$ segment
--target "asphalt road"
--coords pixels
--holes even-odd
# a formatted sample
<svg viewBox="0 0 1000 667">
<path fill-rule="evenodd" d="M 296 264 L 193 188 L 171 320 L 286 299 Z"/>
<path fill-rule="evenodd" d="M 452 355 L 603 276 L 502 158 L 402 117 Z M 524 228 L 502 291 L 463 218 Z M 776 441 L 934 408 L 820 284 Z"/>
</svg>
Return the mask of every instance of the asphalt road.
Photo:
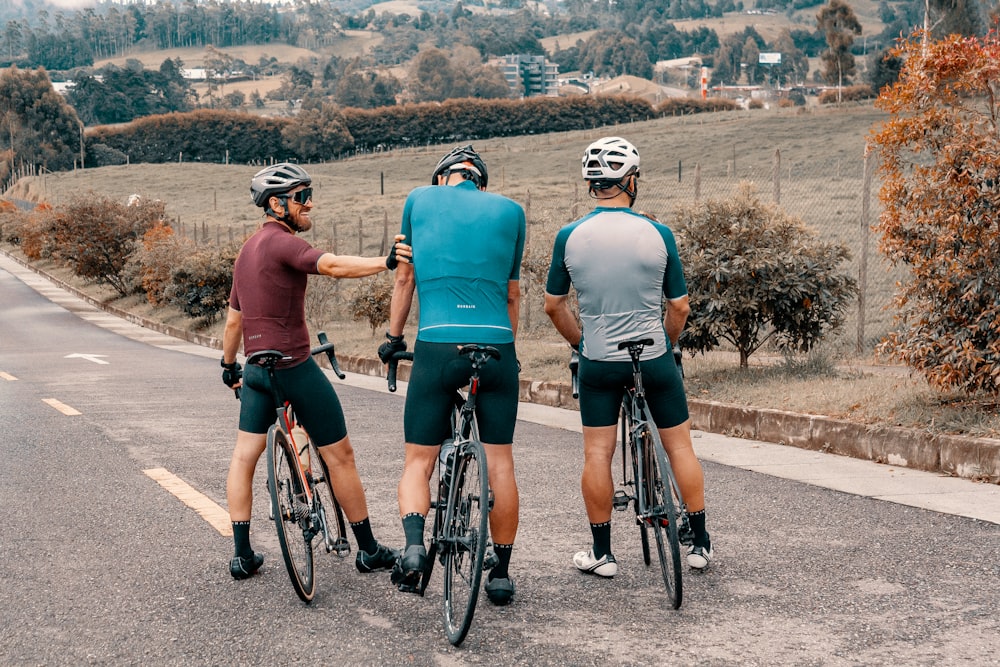
<svg viewBox="0 0 1000 667">
<path fill-rule="evenodd" d="M 590 542 L 578 484 L 582 460 L 578 432 L 519 421 L 514 444 L 522 503 L 520 530 L 511 569 L 519 590 L 513 606 L 495 609 L 482 599 L 470 634 L 461 649 L 449 645 L 441 629 L 439 576 L 423 599 L 393 590 L 386 573 L 359 575 L 351 560 L 322 556 L 315 602 L 301 604 L 288 582 L 266 507 L 265 469 L 258 470 L 252 539 L 268 558 L 259 577 L 234 582 L 226 571 L 232 542 L 211 524 L 213 511 L 225 517 L 225 476 L 237 421 L 237 402 L 219 380 L 218 354 L 132 327 L 54 291 L 42 295 L 0 267 L 0 423 L 6 436 L 0 444 L 0 665 L 150 664 L 155 665 L 220 665 L 309 663 L 452 665 L 469 664 L 591 665 L 650 664 L 746 665 L 1000 665 L 1000 525 L 911 507 L 712 463 L 705 463 L 709 524 L 718 557 L 708 572 L 687 574 L 682 610 L 670 610 L 656 570 L 642 565 L 637 531 L 625 514 L 616 514 L 612 535 L 621 573 L 611 581 L 579 574 L 570 563 L 571 554 Z M 342 384 L 338 385 L 365 485 L 377 537 L 397 546 L 402 542 L 394 491 L 402 467 L 401 397 Z M 201 514 L 157 482 L 168 473 L 201 496 Z"/>
</svg>

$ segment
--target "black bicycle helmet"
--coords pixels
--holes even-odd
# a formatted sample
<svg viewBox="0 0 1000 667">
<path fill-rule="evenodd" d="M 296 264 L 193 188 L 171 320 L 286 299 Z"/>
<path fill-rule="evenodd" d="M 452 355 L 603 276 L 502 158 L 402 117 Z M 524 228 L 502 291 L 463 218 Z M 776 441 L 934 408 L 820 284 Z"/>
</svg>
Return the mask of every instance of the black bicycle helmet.
<svg viewBox="0 0 1000 667">
<path fill-rule="evenodd" d="M 437 185 L 439 175 L 447 175 L 453 172 L 463 172 L 468 180 L 472 180 L 480 189 L 487 189 L 488 175 L 486 165 L 478 153 L 469 144 L 454 149 L 440 160 L 434 170 L 431 181 L 431 185 Z"/>
<path fill-rule="evenodd" d="M 311 177 L 302 167 L 289 163 L 280 163 L 263 168 L 252 177 L 250 190 L 252 199 L 257 207 L 267 208 L 270 197 L 288 192 L 298 186 L 311 184 Z"/>
</svg>

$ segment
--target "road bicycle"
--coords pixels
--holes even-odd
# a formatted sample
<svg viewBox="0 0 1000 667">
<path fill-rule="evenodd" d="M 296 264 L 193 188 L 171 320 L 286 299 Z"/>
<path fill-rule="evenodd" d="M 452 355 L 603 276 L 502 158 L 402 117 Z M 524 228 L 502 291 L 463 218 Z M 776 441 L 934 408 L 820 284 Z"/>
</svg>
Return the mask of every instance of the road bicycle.
<svg viewBox="0 0 1000 667">
<path fill-rule="evenodd" d="M 437 558 L 443 567 L 443 614 L 444 628 L 449 641 L 456 647 L 464 640 L 471 626 L 479 594 L 482 573 L 497 564 L 495 554 L 487 546 L 489 542 L 488 520 L 492 502 L 485 451 L 480 441 L 475 413 L 479 384 L 479 370 L 491 359 L 500 359 L 500 352 L 491 346 L 463 345 L 457 353 L 469 359 L 472 367 L 466 396 L 456 389 L 451 417 L 452 437 L 443 444 L 439 458 L 437 499 L 430 504 L 435 513 L 426 566 L 417 591 L 422 597 L 431 576 Z M 398 361 L 414 359 L 412 352 L 396 352 L 389 361 L 387 380 L 389 390 L 395 392 Z"/>
<path fill-rule="evenodd" d="M 648 412 L 639 361 L 644 347 L 654 344 L 652 338 L 620 342 L 618 350 L 627 349 L 631 358 L 633 374 L 632 386 L 626 388 L 622 399 L 620 429 L 622 447 L 622 481 L 613 496 L 613 508 L 623 512 L 632 504 L 640 531 L 643 559 L 647 567 L 651 562 L 649 531 L 653 533 L 662 576 L 668 596 L 674 609 L 681 607 L 683 595 L 681 560 L 681 544 L 692 544 L 692 536 L 685 505 L 668 458 L 661 442 L 657 429 Z M 574 349 L 570 364 L 574 398 L 579 395 L 578 354 Z"/>
<path fill-rule="evenodd" d="M 271 501 L 271 518 L 274 522 L 284 562 L 294 588 L 299 598 L 309 604 L 315 595 L 314 540 L 319 537 L 326 552 L 345 558 L 351 550 L 346 534 L 344 514 L 331 485 L 329 472 L 316 446 L 298 423 L 293 408 L 284 397 L 276 378 L 275 368 L 279 361 L 291 359 L 279 350 L 264 350 L 250 355 L 245 363 L 260 366 L 267 371 L 272 395 L 277 411 L 275 423 L 269 427 L 266 440 L 267 483 Z M 337 362 L 333 343 L 329 342 L 325 333 L 319 332 L 318 337 L 320 345 L 310 351 L 313 356 L 326 353 L 335 374 L 341 379 L 345 378 Z"/>
</svg>

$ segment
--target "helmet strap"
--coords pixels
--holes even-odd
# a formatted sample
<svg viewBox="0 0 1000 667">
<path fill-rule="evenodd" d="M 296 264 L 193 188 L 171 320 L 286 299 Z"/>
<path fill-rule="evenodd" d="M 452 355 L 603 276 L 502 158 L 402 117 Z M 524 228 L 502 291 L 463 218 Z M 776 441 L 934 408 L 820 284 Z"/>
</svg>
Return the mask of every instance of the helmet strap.
<svg viewBox="0 0 1000 667">
<path fill-rule="evenodd" d="M 269 206 L 266 210 L 266 214 L 291 228 L 293 231 L 298 232 L 302 231 L 300 227 L 294 223 L 289 213 L 288 202 L 288 195 L 286 192 L 285 194 L 273 195 L 281 200 L 284 212 L 283 215 L 279 217 L 275 211 Z"/>
</svg>

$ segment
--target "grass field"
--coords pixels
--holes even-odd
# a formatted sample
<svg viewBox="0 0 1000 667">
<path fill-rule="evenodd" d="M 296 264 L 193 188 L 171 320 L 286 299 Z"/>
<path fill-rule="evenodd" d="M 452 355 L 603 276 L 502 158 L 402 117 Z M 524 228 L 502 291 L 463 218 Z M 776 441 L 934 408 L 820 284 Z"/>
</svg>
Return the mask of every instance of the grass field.
<svg viewBox="0 0 1000 667">
<path fill-rule="evenodd" d="M 653 212 L 668 223 L 674 206 L 693 202 L 695 164 L 703 175 L 702 198 L 723 196 L 741 180 L 754 180 L 763 195 L 769 196 L 775 151 L 781 151 L 782 206 L 809 210 L 806 221 L 832 238 L 856 237 L 859 220 L 847 209 L 856 204 L 865 137 L 885 116 L 870 107 L 835 109 L 736 112 L 638 122 L 610 128 L 475 142 L 490 167 L 490 188 L 525 205 L 529 220 L 529 246 L 545 254 L 557 229 L 591 208 L 580 183 L 579 156 L 586 143 L 606 134 L 621 134 L 637 144 L 643 159 L 643 175 L 637 207 Z M 785 360 L 770 352 L 751 357 L 752 369 L 741 373 L 732 354 L 724 351 L 685 360 L 692 397 L 840 417 L 869 423 L 914 426 L 942 431 L 991 435 L 1000 433 L 1000 421 L 988 406 L 933 392 L 902 369 L 880 367 L 870 355 L 851 355 L 849 345 L 839 345 L 808 357 Z M 255 229 L 261 218 L 248 197 L 248 184 L 256 166 L 186 163 L 111 167 L 54 174 L 22 180 L 8 196 L 58 204 L 91 191 L 123 199 L 134 193 L 163 200 L 172 222 L 189 236 L 195 227 L 208 229 L 208 239 L 238 237 Z M 407 192 L 427 182 L 434 163 L 448 147 L 431 146 L 308 166 L 316 188 L 315 231 L 306 235 L 314 244 L 345 254 L 378 254 L 384 231 L 395 231 Z M 541 309 L 541 286 L 526 281 L 519 352 L 527 378 L 564 381 L 567 353 Z M 335 314 L 312 325 L 327 330 L 341 353 L 372 356 L 378 343 L 365 323 L 351 322 L 342 305 Z M 192 323 L 169 309 L 154 310 L 135 297 L 124 305 L 181 327 Z M 357 284 L 316 279 L 313 289 L 333 291 L 343 300 L 350 297 Z M 881 290 L 887 300 L 892 284 L 883 270 Z"/>
</svg>

